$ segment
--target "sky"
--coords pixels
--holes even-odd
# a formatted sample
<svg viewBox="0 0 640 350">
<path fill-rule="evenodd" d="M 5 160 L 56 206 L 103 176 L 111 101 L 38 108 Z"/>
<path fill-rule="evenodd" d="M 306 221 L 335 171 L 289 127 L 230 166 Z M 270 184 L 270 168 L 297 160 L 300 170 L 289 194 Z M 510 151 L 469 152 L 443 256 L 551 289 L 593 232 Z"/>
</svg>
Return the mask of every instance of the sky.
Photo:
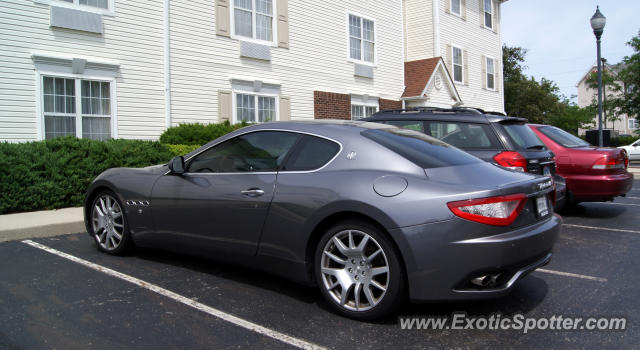
<svg viewBox="0 0 640 350">
<path fill-rule="evenodd" d="M 611 64 L 620 62 L 624 56 L 630 55 L 634 52 L 626 43 L 637 34 L 640 27 L 640 0 L 509 0 L 502 4 L 501 32 L 503 43 L 509 46 L 517 46 L 527 49 L 525 60 L 526 69 L 525 73 L 538 79 L 544 77 L 555 82 L 567 98 L 577 94 L 576 84 L 596 61 L 596 40 L 590 25 L 590 18 L 595 12 L 597 4 L 607 20 L 602 37 L 602 56 Z"/>
</svg>

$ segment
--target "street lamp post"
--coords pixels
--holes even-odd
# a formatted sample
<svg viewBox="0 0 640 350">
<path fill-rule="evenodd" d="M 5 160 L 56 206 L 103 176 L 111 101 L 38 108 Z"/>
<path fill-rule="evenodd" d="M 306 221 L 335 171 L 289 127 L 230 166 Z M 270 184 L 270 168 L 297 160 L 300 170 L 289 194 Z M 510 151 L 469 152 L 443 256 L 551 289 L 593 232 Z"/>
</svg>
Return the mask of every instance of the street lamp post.
<svg viewBox="0 0 640 350">
<path fill-rule="evenodd" d="M 603 147 L 602 113 L 603 115 L 602 96 L 602 73 L 601 50 L 601 36 L 606 23 L 606 18 L 599 10 L 598 5 L 596 11 L 590 20 L 590 23 L 597 41 L 597 57 L 598 79 L 598 137 L 599 147 Z"/>
</svg>

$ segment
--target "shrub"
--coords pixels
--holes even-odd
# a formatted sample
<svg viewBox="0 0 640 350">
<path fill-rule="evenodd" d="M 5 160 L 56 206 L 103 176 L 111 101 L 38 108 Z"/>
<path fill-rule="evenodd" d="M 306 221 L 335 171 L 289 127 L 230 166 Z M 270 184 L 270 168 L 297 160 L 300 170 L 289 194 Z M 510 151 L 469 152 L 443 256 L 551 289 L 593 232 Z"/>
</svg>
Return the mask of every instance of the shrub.
<svg viewBox="0 0 640 350">
<path fill-rule="evenodd" d="M 217 124 L 180 124 L 179 126 L 168 128 L 160 137 L 160 142 L 164 144 L 185 145 L 196 145 L 201 146 L 219 137 L 238 129 L 250 125 L 245 122 L 238 124 L 230 124 L 227 120 L 225 122 Z"/>
<path fill-rule="evenodd" d="M 200 147 L 200 145 L 193 145 L 173 144 L 169 144 L 165 145 L 173 156 L 177 156 L 179 155 L 183 156 Z"/>
<path fill-rule="evenodd" d="M 121 139 L 102 141 L 65 137 L 50 140 L 18 144 L 0 143 L 0 214 L 13 212 L 51 209 L 82 205 L 86 189 L 92 180 L 104 170 L 114 167 L 141 167 L 168 162 L 172 156 L 168 148 L 158 142 Z"/>
<path fill-rule="evenodd" d="M 621 136 L 616 138 L 612 138 L 611 142 L 611 146 L 613 147 L 624 146 L 629 145 L 634 142 L 640 138 L 640 136 Z"/>
</svg>

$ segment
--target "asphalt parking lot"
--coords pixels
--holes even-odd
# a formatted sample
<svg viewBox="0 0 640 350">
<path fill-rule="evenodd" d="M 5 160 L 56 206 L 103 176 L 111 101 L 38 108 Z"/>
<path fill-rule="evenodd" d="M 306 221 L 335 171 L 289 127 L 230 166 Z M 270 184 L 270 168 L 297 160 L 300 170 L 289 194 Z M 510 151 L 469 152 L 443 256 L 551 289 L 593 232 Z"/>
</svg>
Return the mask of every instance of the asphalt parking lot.
<svg viewBox="0 0 640 350">
<path fill-rule="evenodd" d="M 86 233 L 47 238 L 33 239 L 31 244 L 17 241 L 0 243 L 0 348 L 15 349 L 137 348 L 188 349 L 249 348 L 271 349 L 320 347 L 340 349 L 355 348 L 523 348 L 637 348 L 640 337 L 640 280 L 637 273 L 640 260 L 640 180 L 636 180 L 629 195 L 612 203 L 585 203 L 564 216 L 564 226 L 551 263 L 521 280 L 509 296 L 495 300 L 478 302 L 407 305 L 394 317 L 375 323 L 356 322 L 330 313 L 318 291 L 263 273 L 206 260 L 151 250 L 139 250 L 127 257 L 115 257 L 99 253 Z M 478 316 L 499 313 L 506 315 L 521 313 L 529 317 L 625 317 L 627 321 L 625 331 L 551 330 L 535 330 L 527 333 L 511 330 L 402 330 L 398 316 L 448 316 L 459 311 Z"/>
</svg>

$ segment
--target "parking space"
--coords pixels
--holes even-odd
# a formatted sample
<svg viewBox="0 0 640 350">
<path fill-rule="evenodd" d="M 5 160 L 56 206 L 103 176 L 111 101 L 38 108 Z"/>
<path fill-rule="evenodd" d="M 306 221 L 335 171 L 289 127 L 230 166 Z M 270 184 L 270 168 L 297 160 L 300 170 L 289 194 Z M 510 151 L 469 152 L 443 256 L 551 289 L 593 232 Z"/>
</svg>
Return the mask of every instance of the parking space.
<svg viewBox="0 0 640 350">
<path fill-rule="evenodd" d="M 424 304 L 408 304 L 400 311 L 399 316 L 449 316 L 458 310 L 473 315 L 524 313 L 527 317 L 549 317 L 556 315 L 583 317 L 627 317 L 626 331 L 573 331 L 539 330 L 526 333 L 510 330 L 402 330 L 397 316 L 375 323 L 357 322 L 329 313 L 317 289 L 302 286 L 268 274 L 202 259 L 145 249 L 126 257 L 115 257 L 97 252 L 87 233 L 32 240 L 73 257 L 75 261 L 18 241 L 0 243 L 0 338 L 0 348 L 292 348 L 398 348 L 453 347 L 459 348 L 514 347 L 574 348 L 589 347 L 633 348 L 637 346 L 640 305 L 637 298 L 640 281 L 635 272 L 640 262 L 640 224 L 640 181 L 635 181 L 634 188 L 627 196 L 612 203 L 584 203 L 565 216 L 563 231 L 555 249 L 555 256 L 550 264 L 524 278 L 508 297 L 480 302 Z M 116 274 L 96 270 L 82 261 L 113 270 Z"/>
</svg>

